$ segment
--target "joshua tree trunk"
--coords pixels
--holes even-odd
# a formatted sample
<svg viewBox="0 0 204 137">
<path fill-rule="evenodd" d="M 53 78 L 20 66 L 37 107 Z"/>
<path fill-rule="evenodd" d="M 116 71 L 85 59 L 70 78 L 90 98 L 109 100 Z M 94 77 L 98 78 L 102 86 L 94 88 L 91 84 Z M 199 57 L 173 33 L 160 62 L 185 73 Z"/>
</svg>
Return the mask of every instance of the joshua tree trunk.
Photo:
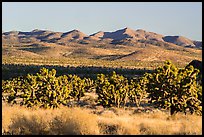
<svg viewBox="0 0 204 137">
<path fill-rule="evenodd" d="M 175 115 L 177 113 L 175 107 L 176 106 L 171 105 L 170 109 L 170 113 L 171 115 Z"/>
</svg>

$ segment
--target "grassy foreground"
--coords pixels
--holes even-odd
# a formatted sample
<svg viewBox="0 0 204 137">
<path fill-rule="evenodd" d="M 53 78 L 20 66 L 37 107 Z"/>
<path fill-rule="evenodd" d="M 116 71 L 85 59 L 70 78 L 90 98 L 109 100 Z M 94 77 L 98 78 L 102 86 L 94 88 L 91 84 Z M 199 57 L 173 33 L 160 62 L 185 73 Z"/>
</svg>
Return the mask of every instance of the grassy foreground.
<svg viewBox="0 0 204 137">
<path fill-rule="evenodd" d="M 168 112 L 160 111 L 159 110 L 150 112 L 140 112 L 136 109 L 112 108 L 105 109 L 102 107 L 89 108 L 87 107 L 63 107 L 63 106 L 58 109 L 30 109 L 20 106 L 10 106 L 2 101 L 2 135 L 8 134 L 19 135 L 17 134 L 38 135 L 90 135 L 90 134 L 101 135 L 109 134 L 113 135 L 156 135 L 160 134 L 165 135 L 165 134 L 176 135 L 202 135 L 202 116 L 190 115 L 186 115 L 178 113 L 176 116 L 170 116 Z"/>
</svg>

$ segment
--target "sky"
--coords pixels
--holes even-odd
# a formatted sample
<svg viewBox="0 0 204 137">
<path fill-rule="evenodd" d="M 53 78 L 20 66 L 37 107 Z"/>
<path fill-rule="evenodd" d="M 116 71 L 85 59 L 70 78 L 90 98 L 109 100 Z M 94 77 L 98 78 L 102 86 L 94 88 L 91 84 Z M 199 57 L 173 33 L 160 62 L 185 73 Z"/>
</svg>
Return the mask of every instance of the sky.
<svg viewBox="0 0 204 137">
<path fill-rule="evenodd" d="M 84 33 L 88 35 L 95 33 L 99 31 L 111 32 L 128 27 L 134 30 L 141 29 L 148 31 L 153 32 L 164 35 L 170 35 L 183 36 L 189 38 L 193 40 L 202 40 L 202 2 L 2 2 L 2 32 L 13 31 L 31 31 L 35 29 L 49 30 L 53 31 L 62 32 L 67 32 L 72 30 L 77 29 Z"/>
</svg>

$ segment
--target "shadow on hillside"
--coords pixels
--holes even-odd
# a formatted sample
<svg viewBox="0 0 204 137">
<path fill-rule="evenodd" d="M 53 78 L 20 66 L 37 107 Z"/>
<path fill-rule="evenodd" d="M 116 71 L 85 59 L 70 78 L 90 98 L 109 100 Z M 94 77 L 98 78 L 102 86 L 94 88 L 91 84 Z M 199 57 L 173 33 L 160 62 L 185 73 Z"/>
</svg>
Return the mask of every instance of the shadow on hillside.
<svg viewBox="0 0 204 137">
<path fill-rule="evenodd" d="M 101 67 L 87 66 L 80 66 L 76 67 L 68 66 L 66 67 L 62 66 L 44 65 L 30 65 L 12 64 L 2 64 L 2 80 L 7 80 L 16 77 L 20 76 L 24 76 L 29 73 L 30 74 L 35 74 L 39 72 L 40 68 L 44 67 L 50 70 L 54 68 L 57 72 L 57 76 L 70 74 L 74 74 L 79 76 L 82 77 L 88 77 L 96 80 L 97 74 L 101 73 L 106 74 L 111 74 L 112 71 L 114 71 L 118 74 L 124 75 L 125 77 L 130 78 L 140 75 L 142 75 L 146 72 L 150 72 L 153 70 L 141 69 L 136 69 L 118 68 Z"/>
</svg>

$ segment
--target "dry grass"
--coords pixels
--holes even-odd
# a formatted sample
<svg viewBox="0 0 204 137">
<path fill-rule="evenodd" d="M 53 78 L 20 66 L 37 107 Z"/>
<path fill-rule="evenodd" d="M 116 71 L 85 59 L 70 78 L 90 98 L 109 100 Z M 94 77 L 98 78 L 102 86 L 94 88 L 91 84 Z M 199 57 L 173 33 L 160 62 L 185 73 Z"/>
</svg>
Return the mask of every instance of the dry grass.
<svg viewBox="0 0 204 137">
<path fill-rule="evenodd" d="M 66 134 L 64 135 L 70 134 L 68 135 L 87 134 L 99 134 L 99 131 L 96 118 L 96 115 L 92 114 L 87 110 L 82 109 L 78 108 L 73 108 L 61 107 L 61 109 L 57 109 L 53 110 L 49 109 L 45 110 L 46 109 L 28 109 L 23 107 L 15 106 L 12 107 L 5 104 L 3 104 L 2 128 L 4 133 L 18 134 L 16 135 L 23 134 L 32 135 L 30 134 L 39 135 L 43 135 L 48 134 L 61 135 Z"/>
<path fill-rule="evenodd" d="M 144 113 L 146 112 L 136 113 L 130 109 L 121 109 L 115 108 L 107 109 L 99 108 L 95 109 L 76 107 L 71 108 L 63 107 L 54 110 L 48 109 L 30 109 L 18 106 L 10 106 L 7 104 L 3 103 L 2 108 L 2 130 L 3 134 L 13 134 L 17 135 L 21 134 L 34 135 L 78 135 L 103 134 L 118 135 L 166 135 L 202 135 L 202 116 L 177 114 L 175 117 L 170 116 L 165 112 L 158 111 L 153 113 Z"/>
</svg>

